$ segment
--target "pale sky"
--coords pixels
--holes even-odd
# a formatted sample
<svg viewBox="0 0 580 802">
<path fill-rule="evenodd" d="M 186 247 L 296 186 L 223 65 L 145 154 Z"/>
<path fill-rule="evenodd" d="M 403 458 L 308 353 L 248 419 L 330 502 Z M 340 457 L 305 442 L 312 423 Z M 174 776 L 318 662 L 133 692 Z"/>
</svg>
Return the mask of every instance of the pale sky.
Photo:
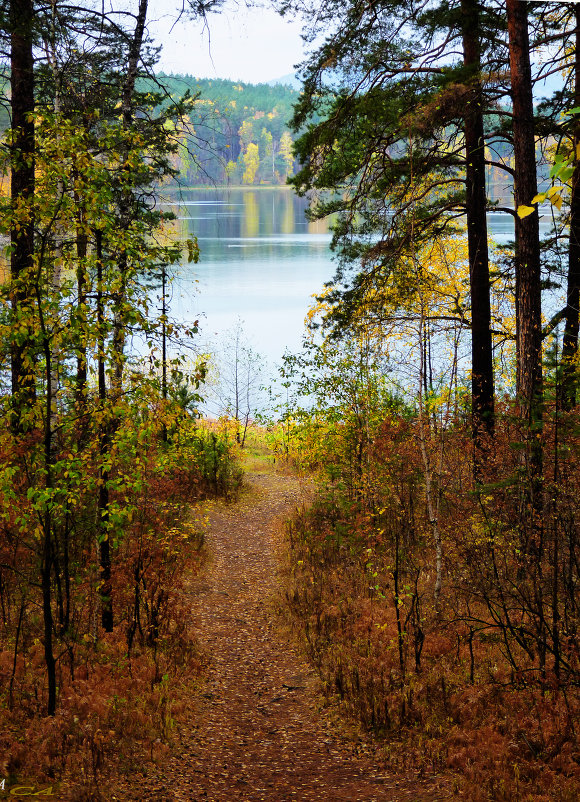
<svg viewBox="0 0 580 802">
<path fill-rule="evenodd" d="M 156 43 L 164 45 L 158 69 L 165 72 L 186 73 L 202 78 L 216 77 L 255 83 L 266 82 L 294 72 L 294 66 L 304 58 L 300 35 L 301 25 L 299 21 L 288 21 L 267 7 L 259 9 L 247 9 L 242 1 L 237 8 L 228 2 L 223 12 L 208 15 L 207 24 L 189 19 L 185 15 L 174 25 L 180 0 L 152 0 L 150 5 L 149 30 Z"/>
</svg>

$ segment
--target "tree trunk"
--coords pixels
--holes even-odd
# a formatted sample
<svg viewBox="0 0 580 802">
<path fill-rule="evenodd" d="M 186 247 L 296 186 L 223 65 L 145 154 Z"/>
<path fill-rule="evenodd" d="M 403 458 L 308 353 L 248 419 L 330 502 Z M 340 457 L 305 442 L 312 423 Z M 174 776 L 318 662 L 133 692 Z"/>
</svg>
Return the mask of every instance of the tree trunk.
<svg viewBox="0 0 580 802">
<path fill-rule="evenodd" d="M 105 369 L 105 325 L 103 299 L 103 272 L 102 231 L 96 230 L 97 294 L 98 356 L 98 387 L 100 420 L 99 425 L 99 487 L 97 515 L 100 569 L 100 584 L 99 593 L 101 601 L 101 623 L 106 632 L 113 632 L 113 619 L 110 546 L 109 533 L 109 494 L 108 487 L 109 473 L 105 466 L 108 461 L 110 449 L 110 427 L 106 415 L 106 407 L 107 399 Z"/>
<path fill-rule="evenodd" d="M 569 260 L 567 286 L 567 299 L 565 311 L 565 325 L 563 338 L 562 355 L 563 378 L 562 383 L 562 404 L 565 409 L 569 409 L 576 405 L 576 383 L 577 373 L 576 360 L 578 349 L 580 289 L 580 160 L 577 155 L 580 144 L 580 115 L 575 115 L 574 120 L 573 149 L 574 157 L 574 171 L 572 179 L 570 206 L 570 223 Z M 576 43 L 574 67 L 574 108 L 580 107 L 580 6 L 575 5 L 576 28 L 575 39 Z"/>
<path fill-rule="evenodd" d="M 43 516 L 43 532 L 41 566 L 42 605 L 44 630 L 44 651 L 48 685 L 48 693 L 47 712 L 49 716 L 54 716 L 56 708 L 56 664 L 53 648 L 53 630 L 54 622 L 52 610 L 52 590 L 51 586 L 52 572 L 55 567 L 55 558 L 56 546 L 54 539 L 51 505 L 47 504 Z M 53 430 L 54 416 L 53 412 L 54 400 L 53 396 L 54 388 L 51 378 L 53 374 L 53 356 L 50 339 L 42 306 L 41 289 L 37 281 L 34 289 L 38 305 L 39 323 L 45 360 L 45 378 L 46 389 L 44 423 L 44 460 L 45 488 L 48 498 L 54 489 L 53 476 L 54 454 Z"/>
<path fill-rule="evenodd" d="M 11 191 L 12 205 L 16 218 L 11 227 L 11 300 L 14 323 L 17 328 L 21 320 L 30 333 L 25 339 L 11 344 L 11 371 L 13 406 L 12 424 L 14 431 L 21 431 L 26 428 L 25 415 L 35 398 L 35 384 L 31 366 L 32 354 L 30 329 L 32 316 L 30 282 L 33 265 L 34 243 L 34 212 L 33 205 L 35 186 L 35 133 L 33 117 L 34 109 L 34 79 L 32 46 L 33 12 L 32 0 L 11 0 L 10 11 L 11 41 L 11 102 L 12 124 L 11 153 Z M 25 214 L 19 214 L 20 208 Z"/>
<path fill-rule="evenodd" d="M 116 294 L 113 331 L 113 356 L 112 391 L 115 398 L 121 397 L 124 365 L 125 332 L 124 309 L 126 301 L 128 261 L 126 248 L 122 246 L 117 261 L 119 273 L 119 288 Z M 127 69 L 122 95 L 122 113 L 123 127 L 127 132 L 133 123 L 135 82 L 137 77 L 144 37 L 148 6 L 148 0 L 140 0 L 134 33 L 129 46 Z M 131 225 L 132 191 L 122 185 L 119 204 L 119 228 L 126 233 Z M 124 145 L 123 170 L 130 168 L 125 167 L 128 157 L 128 146 Z M 124 185 L 124 178 L 120 180 Z"/>
<path fill-rule="evenodd" d="M 163 400 L 167 402 L 168 394 L 167 367 L 167 300 L 166 291 L 167 275 L 165 265 L 162 268 L 162 314 L 161 318 L 162 326 L 162 380 L 161 387 Z M 162 441 L 167 443 L 168 439 L 167 425 L 164 421 L 162 429 Z"/>
<path fill-rule="evenodd" d="M 529 502 L 526 506 L 533 516 L 532 529 L 540 525 L 541 504 L 542 449 L 540 437 L 542 425 L 541 289 L 539 233 L 539 214 L 536 206 L 533 213 L 523 218 L 516 214 L 516 313 L 517 361 L 517 395 L 522 408 L 522 417 L 525 422 L 526 465 L 529 477 Z M 513 105 L 514 175 L 515 206 L 530 205 L 537 191 L 532 85 L 529 46 L 527 3 L 520 0 L 507 0 L 507 13 L 511 85 Z"/>
<path fill-rule="evenodd" d="M 87 275 L 86 263 L 88 246 L 88 239 L 85 227 L 85 214 L 81 197 L 79 192 L 75 189 L 74 194 L 75 208 L 77 267 L 76 273 L 77 287 L 77 302 L 76 323 L 78 332 L 75 398 L 78 416 L 82 419 L 86 412 L 87 400 Z M 76 168 L 73 174 L 76 183 L 80 178 Z"/>
<path fill-rule="evenodd" d="M 525 405 L 530 422 L 534 415 L 541 415 L 542 372 L 541 367 L 541 298 L 539 224 L 538 211 L 536 207 L 533 213 L 523 218 L 516 215 L 516 289 L 518 308 L 518 317 L 516 321 L 516 334 L 519 344 L 517 387 L 519 397 Z M 516 208 L 522 205 L 530 206 L 533 198 L 537 193 L 536 162 L 531 71 L 529 47 L 527 3 L 520 0 L 507 0 L 507 8 L 513 112 L 513 128 L 515 175 L 514 183 Z"/>
<path fill-rule="evenodd" d="M 464 64 L 467 69 L 470 93 L 464 118 L 464 126 L 466 157 L 466 202 L 472 319 L 472 426 L 475 455 L 475 470 L 483 457 L 485 446 L 481 439 L 483 434 L 494 435 L 494 391 L 490 296 L 490 286 L 486 211 L 487 205 L 485 176 L 485 148 L 482 106 L 482 90 L 480 80 L 480 33 L 478 0 L 462 0 L 462 9 Z"/>
<path fill-rule="evenodd" d="M 60 142 L 60 134 L 59 119 L 61 111 L 62 72 L 59 68 L 56 52 L 56 0 L 51 0 L 52 10 L 50 32 L 44 42 L 44 47 L 54 83 L 53 108 L 56 122 L 55 139 L 57 148 Z M 48 283 L 51 296 L 56 299 L 60 294 L 62 278 L 63 250 L 63 245 L 67 237 L 64 222 L 57 217 L 54 221 L 52 234 L 54 253 L 51 266 L 47 267 L 49 278 Z M 53 353 L 52 360 L 53 369 L 47 376 L 48 385 L 47 392 L 53 401 L 49 411 L 52 417 L 51 428 L 54 436 L 58 426 L 58 418 L 57 401 L 60 385 L 59 365 L 61 361 L 58 354 Z M 65 192 L 64 182 L 61 176 L 57 181 L 56 195 L 59 202 Z"/>
<path fill-rule="evenodd" d="M 48 684 L 47 715 L 54 716 L 56 709 L 56 664 L 53 649 L 53 624 L 51 590 L 52 557 L 51 534 L 52 529 L 50 511 L 47 511 L 44 516 L 43 527 L 43 543 L 41 576 L 43 620 L 44 628 L 44 653 Z"/>
</svg>

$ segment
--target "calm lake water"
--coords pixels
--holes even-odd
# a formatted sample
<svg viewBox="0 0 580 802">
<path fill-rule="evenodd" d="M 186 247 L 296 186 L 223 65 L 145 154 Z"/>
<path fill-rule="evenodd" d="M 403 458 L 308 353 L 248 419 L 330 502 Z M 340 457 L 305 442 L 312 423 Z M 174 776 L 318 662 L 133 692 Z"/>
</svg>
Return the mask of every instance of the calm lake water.
<svg viewBox="0 0 580 802">
<path fill-rule="evenodd" d="M 313 298 L 332 277 L 335 269 L 329 249 L 330 235 L 326 222 L 308 223 L 305 217 L 306 199 L 297 197 L 289 188 L 247 188 L 241 189 L 201 189 L 182 192 L 179 200 L 170 206 L 179 218 L 182 237 L 197 236 L 201 253 L 200 264 L 183 264 L 176 272 L 171 306 L 173 317 L 190 322 L 199 318 L 202 340 L 211 344 L 241 318 L 252 347 L 271 363 L 278 363 L 285 349 L 295 351 L 300 348 L 305 316 Z M 499 244 L 513 239 L 513 220 L 510 215 L 493 213 L 487 217 L 490 231 Z"/>
<path fill-rule="evenodd" d="M 326 223 L 307 223 L 305 216 L 307 200 L 296 196 L 289 188 L 249 189 L 183 191 L 179 204 L 172 207 L 180 219 L 182 236 L 197 236 L 201 254 L 199 264 L 183 264 L 177 272 L 173 289 L 172 312 L 175 317 L 189 321 L 199 318 L 202 338 L 210 342 L 233 326 L 240 316 L 252 347 L 271 362 L 278 362 L 285 349 L 298 350 L 301 343 L 305 314 L 315 295 L 332 276 L 334 269 L 329 250 L 330 235 Z"/>
</svg>

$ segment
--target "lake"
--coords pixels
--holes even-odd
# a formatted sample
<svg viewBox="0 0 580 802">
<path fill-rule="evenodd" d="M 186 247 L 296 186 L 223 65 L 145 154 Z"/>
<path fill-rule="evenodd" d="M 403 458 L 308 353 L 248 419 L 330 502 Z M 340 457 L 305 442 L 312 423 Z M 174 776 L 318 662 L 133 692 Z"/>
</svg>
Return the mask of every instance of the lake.
<svg viewBox="0 0 580 802">
<path fill-rule="evenodd" d="M 304 216 L 308 200 L 297 196 L 290 188 L 249 187 L 232 189 L 199 189 L 182 191 L 179 200 L 167 205 L 178 216 L 181 237 L 197 236 L 201 253 L 199 264 L 183 264 L 176 270 L 171 307 L 173 316 L 181 320 L 192 321 L 199 318 L 202 341 L 211 344 L 241 318 L 251 346 L 271 363 L 278 363 L 285 349 L 298 350 L 301 344 L 305 316 L 313 298 L 333 276 L 335 269 L 329 248 L 330 236 L 326 222 L 309 223 Z M 513 218 L 507 214 L 494 213 L 488 216 L 489 231 L 500 244 L 513 238 Z M 544 228 L 549 227 L 549 218 L 545 218 Z"/>
<path fill-rule="evenodd" d="M 210 342 L 233 326 L 239 316 L 253 348 L 272 363 L 279 361 L 285 349 L 298 350 L 301 343 L 305 316 L 314 294 L 319 292 L 335 271 L 329 250 L 330 236 L 326 222 L 308 223 L 305 217 L 307 199 L 297 197 L 290 188 L 250 188 L 225 190 L 200 189 L 182 192 L 179 203 L 171 206 L 181 222 L 181 236 L 196 236 L 200 247 L 199 264 L 182 264 L 175 275 L 171 308 L 174 317 L 190 321 L 199 318 L 202 340 Z"/>
</svg>

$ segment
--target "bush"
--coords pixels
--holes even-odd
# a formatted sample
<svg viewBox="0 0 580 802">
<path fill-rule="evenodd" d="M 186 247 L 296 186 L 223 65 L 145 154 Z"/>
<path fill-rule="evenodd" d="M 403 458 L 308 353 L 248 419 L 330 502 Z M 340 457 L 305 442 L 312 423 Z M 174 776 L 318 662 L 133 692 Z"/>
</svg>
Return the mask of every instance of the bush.
<svg viewBox="0 0 580 802">
<path fill-rule="evenodd" d="M 34 778 L 37 783 L 63 780 L 64 799 L 90 799 L 117 759 L 122 768 L 162 753 L 170 739 L 172 698 L 179 684 L 190 682 L 199 665 L 184 577 L 199 567 L 204 532 L 190 513 L 193 505 L 215 495 L 232 496 L 238 489 L 241 475 L 228 431 L 213 428 L 141 394 L 118 405 L 105 457 L 99 449 L 99 417 L 86 424 L 98 431 L 90 438 L 81 426 L 61 429 L 52 490 L 43 481 L 43 443 L 33 432 L 14 451 L 11 433 L 0 432 L 0 457 L 3 466 L 0 478 L 0 614 L 4 633 L 0 650 L 0 686 L 3 777 Z M 50 543 L 49 596 L 57 691 L 57 714 L 46 717 L 47 699 L 44 598 L 39 565 L 46 565 L 44 543 Z M 110 579 L 104 599 L 102 552 L 103 539 L 109 545 Z M 103 632 L 102 609 L 110 601 L 114 618 L 113 631 Z"/>
<path fill-rule="evenodd" d="M 287 528 L 291 546 L 291 578 L 287 602 L 329 692 L 339 696 L 343 706 L 366 727 L 386 737 L 393 764 L 419 767 L 450 768 L 462 774 L 471 800 L 573 799 L 580 786 L 580 753 L 575 722 L 580 711 L 577 689 L 580 682 L 577 592 L 580 445 L 577 412 L 547 420 L 544 430 L 544 476 L 558 476 L 558 482 L 544 480 L 544 516 L 540 527 L 525 511 L 526 477 L 523 473 L 517 418 L 508 403 L 499 412 L 494 450 L 481 488 L 473 490 L 470 433 L 459 423 L 442 427 L 419 417 L 387 412 L 369 443 L 357 478 L 350 459 L 336 461 L 337 445 L 321 437 L 317 448 L 333 469 L 333 478 L 323 483 L 312 509 L 298 512 Z"/>
</svg>

